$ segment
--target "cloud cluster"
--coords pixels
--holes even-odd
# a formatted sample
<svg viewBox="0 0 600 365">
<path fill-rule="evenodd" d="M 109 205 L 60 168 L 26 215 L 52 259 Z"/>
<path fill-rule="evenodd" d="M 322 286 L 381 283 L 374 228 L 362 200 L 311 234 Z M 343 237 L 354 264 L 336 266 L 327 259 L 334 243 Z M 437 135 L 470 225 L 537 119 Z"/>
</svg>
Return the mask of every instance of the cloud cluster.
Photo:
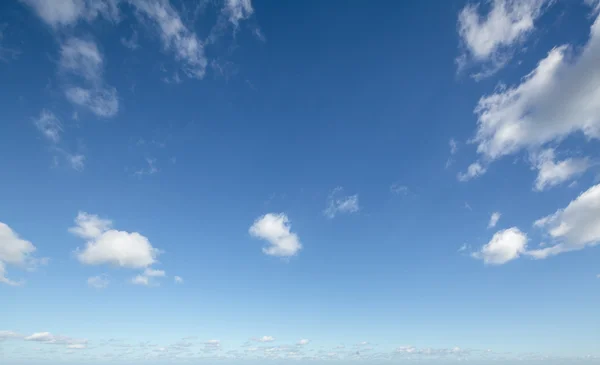
<svg viewBox="0 0 600 365">
<path fill-rule="evenodd" d="M 258 218 L 249 229 L 250 235 L 267 241 L 269 245 L 263 248 L 263 253 L 274 256 L 287 257 L 294 256 L 302 249 L 302 245 L 296 233 L 291 232 L 290 222 L 287 216 L 283 213 L 276 214 L 274 213 L 269 213 Z"/>
<path fill-rule="evenodd" d="M 495 93 L 482 97 L 474 109 L 479 121 L 473 142 L 477 144 L 477 151 L 482 161 L 480 173 L 468 172 L 464 176 L 468 179 L 485 173 L 485 165 L 499 158 L 525 150 L 536 153 L 548 143 L 557 143 L 574 134 L 579 134 L 590 140 L 600 138 L 600 71 L 597 61 L 600 56 L 600 19 L 596 18 L 591 27 L 589 39 L 579 54 L 569 57 L 572 52 L 570 46 L 564 45 L 552 49 L 544 59 L 516 86 L 498 89 Z M 585 171 L 587 165 L 585 160 L 570 159 L 556 163 L 548 151 L 540 157 L 534 159 L 534 167 L 541 171 L 536 182 L 536 189 L 541 190 L 564 181 Z"/>
<path fill-rule="evenodd" d="M 473 257 L 481 259 L 488 264 L 503 264 L 525 255 L 537 259 L 544 259 L 564 252 L 575 251 L 600 244 L 600 184 L 596 184 L 568 204 L 566 208 L 560 209 L 553 214 L 539 219 L 533 223 L 535 227 L 541 229 L 543 234 L 550 238 L 550 243 L 535 249 L 528 249 L 527 245 L 528 239 L 527 234 L 515 227 L 496 232 L 490 242 L 483 246 L 479 251 L 472 253 Z"/>
<path fill-rule="evenodd" d="M 88 343 L 88 339 L 78 339 L 60 335 L 56 335 L 49 332 L 39 332 L 28 335 L 23 335 L 16 332 L 3 330 L 4 331 L 0 331 L 0 340 L 5 340 L 9 339 L 36 342 L 43 344 L 57 345 L 61 345 L 68 349 L 85 349 Z"/>
</svg>

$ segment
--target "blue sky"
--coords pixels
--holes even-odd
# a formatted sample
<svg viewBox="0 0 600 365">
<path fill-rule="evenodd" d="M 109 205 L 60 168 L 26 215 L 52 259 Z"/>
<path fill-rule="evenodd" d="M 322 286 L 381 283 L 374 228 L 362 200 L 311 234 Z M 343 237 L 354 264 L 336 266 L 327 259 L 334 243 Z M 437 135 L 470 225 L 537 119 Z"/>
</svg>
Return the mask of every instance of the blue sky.
<svg viewBox="0 0 600 365">
<path fill-rule="evenodd" d="M 0 359 L 8 364 L 148 364 L 201 363 L 254 364 L 391 363 L 598 364 L 600 275 L 600 168 L 600 26 L 598 1 L 364 2 L 307 1 L 23 0 L 0 3 L 0 171 Z"/>
</svg>

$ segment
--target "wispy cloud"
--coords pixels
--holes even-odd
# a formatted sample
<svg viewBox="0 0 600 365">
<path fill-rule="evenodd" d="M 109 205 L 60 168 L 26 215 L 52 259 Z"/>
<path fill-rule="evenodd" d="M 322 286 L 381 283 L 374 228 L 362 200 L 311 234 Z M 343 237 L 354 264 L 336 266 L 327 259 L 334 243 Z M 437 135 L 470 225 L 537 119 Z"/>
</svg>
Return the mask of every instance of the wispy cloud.
<svg viewBox="0 0 600 365">
<path fill-rule="evenodd" d="M 323 212 L 326 217 L 332 219 L 339 214 L 350 214 L 358 212 L 360 209 L 359 205 L 358 194 L 347 196 L 342 195 L 343 193 L 343 187 L 335 187 L 329 195 L 327 201 L 327 206 Z"/>
</svg>

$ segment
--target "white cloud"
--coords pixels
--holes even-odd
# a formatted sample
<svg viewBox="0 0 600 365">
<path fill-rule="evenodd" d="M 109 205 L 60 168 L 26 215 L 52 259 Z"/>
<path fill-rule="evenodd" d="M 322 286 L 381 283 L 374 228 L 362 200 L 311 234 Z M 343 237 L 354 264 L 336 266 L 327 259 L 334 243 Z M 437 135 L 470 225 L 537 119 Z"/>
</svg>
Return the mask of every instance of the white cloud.
<svg viewBox="0 0 600 365">
<path fill-rule="evenodd" d="M 487 162 L 524 150 L 535 151 L 550 142 L 560 142 L 568 136 L 579 132 L 589 139 L 600 139 L 600 68 L 597 61 L 600 56 L 600 20 L 596 18 L 591 28 L 589 40 L 577 56 L 569 57 L 569 47 L 565 45 L 552 49 L 546 58 L 542 59 L 534 70 L 524 78 L 519 85 L 508 88 L 500 88 L 494 94 L 482 97 L 479 101 L 475 111 L 478 117 L 478 126 L 474 141 L 477 145 L 477 151 Z"/>
<path fill-rule="evenodd" d="M 107 88 L 93 88 L 71 87 L 66 89 L 65 94 L 66 98 L 72 103 L 87 108 L 99 117 L 112 117 L 118 113 L 119 103 L 116 89 L 111 87 Z"/>
<path fill-rule="evenodd" d="M 142 275 L 138 275 L 133 278 L 132 277 L 131 283 L 135 284 L 136 285 L 140 285 L 149 286 L 150 284 L 150 278 L 146 276 Z"/>
<path fill-rule="evenodd" d="M 296 233 L 292 233 L 289 218 L 283 213 L 276 214 L 274 213 L 269 213 L 258 218 L 249 229 L 249 233 L 253 236 L 267 241 L 270 245 L 263 248 L 263 252 L 268 255 L 287 257 L 296 255 L 302 249 L 302 245 Z"/>
<path fill-rule="evenodd" d="M 92 265 L 109 264 L 129 268 L 145 268 L 156 262 L 156 258 L 159 254 L 159 250 L 153 247 L 147 238 L 136 232 L 132 233 L 111 229 L 112 223 L 110 220 L 101 219 L 97 216 L 84 212 L 80 212 L 75 220 L 76 226 L 69 229 L 70 232 L 78 236 L 87 240 L 85 249 L 76 251 L 77 257 L 81 263 Z"/>
<path fill-rule="evenodd" d="M 491 216 L 488 224 L 488 228 L 491 228 L 495 227 L 501 216 L 501 213 L 497 212 L 493 212 Z"/>
<path fill-rule="evenodd" d="M 138 176 L 148 175 L 152 175 L 158 172 L 159 170 L 156 166 L 156 159 L 152 158 L 146 158 L 146 162 L 148 166 L 144 168 L 140 168 L 133 173 Z"/>
<path fill-rule="evenodd" d="M 150 277 L 164 277 L 166 276 L 166 272 L 163 270 L 156 270 L 151 268 L 147 268 L 144 272 L 144 275 Z"/>
<path fill-rule="evenodd" d="M 482 165 L 481 163 L 477 162 L 471 164 L 468 168 L 466 173 L 458 173 L 457 177 L 459 181 L 465 182 L 466 181 L 470 180 L 483 174 L 487 171 L 487 168 Z"/>
<path fill-rule="evenodd" d="M 58 1 L 38 0 L 20 0 L 33 8 L 38 16 L 49 25 L 55 28 L 61 26 L 72 26 L 81 19 L 90 21 L 100 15 L 110 20 L 117 20 L 119 16 L 118 4 L 119 0 L 62 0 Z"/>
<path fill-rule="evenodd" d="M 87 345 L 85 344 L 71 344 L 66 346 L 68 347 L 66 348 L 71 349 L 83 349 L 87 348 Z"/>
<path fill-rule="evenodd" d="M 87 108 L 96 115 L 102 117 L 111 117 L 117 114 L 119 105 L 117 91 L 114 87 L 106 86 L 102 80 L 103 64 L 103 57 L 94 42 L 74 37 L 70 37 L 61 46 L 60 68 L 65 74 L 69 74 L 81 78 L 88 86 L 84 87 L 76 86 L 70 86 L 66 88 L 65 93 L 66 98 L 72 103 L 79 106 Z"/>
<path fill-rule="evenodd" d="M 276 339 L 272 336 L 265 336 L 258 338 L 254 338 L 253 340 L 257 342 L 264 342 L 262 343 L 274 342 L 275 340 Z"/>
<path fill-rule="evenodd" d="M 66 156 L 67 161 L 72 168 L 77 171 L 83 171 L 83 170 L 85 166 L 85 156 L 81 154 L 73 154 L 67 153 Z"/>
<path fill-rule="evenodd" d="M 409 189 L 407 186 L 399 184 L 400 183 L 395 183 L 390 186 L 390 192 L 397 195 L 406 195 L 409 193 Z"/>
<path fill-rule="evenodd" d="M 110 283 L 107 274 L 102 274 L 104 275 L 100 275 L 88 278 L 87 282 L 88 286 L 98 289 L 102 289 L 107 287 Z"/>
<path fill-rule="evenodd" d="M 408 355 L 431 356 L 439 357 L 448 356 L 457 356 L 459 357 L 469 355 L 471 351 L 457 347 L 449 348 L 417 348 L 413 346 L 402 346 L 396 349 L 396 354 Z"/>
<path fill-rule="evenodd" d="M 240 20 L 246 19 L 252 15 L 253 11 L 251 0 L 225 0 L 225 5 L 223 9 L 224 14 L 227 16 L 229 21 L 236 27 L 238 26 Z"/>
<path fill-rule="evenodd" d="M 306 345 L 310 343 L 310 340 L 308 339 L 303 339 L 299 340 L 297 344 L 302 346 Z"/>
<path fill-rule="evenodd" d="M 0 331 L 0 340 L 18 338 L 22 338 L 23 336 L 13 331 L 1 330 Z"/>
<path fill-rule="evenodd" d="M 359 205 L 358 194 L 353 195 L 349 196 L 340 196 L 343 191 L 343 187 L 336 187 L 332 191 L 328 197 L 328 204 L 326 208 L 323 213 L 327 217 L 331 219 L 335 217 L 339 213 L 345 213 L 349 214 L 353 213 L 358 212 L 360 208 Z"/>
<path fill-rule="evenodd" d="M 534 226 L 544 229 L 545 231 L 554 241 L 553 245 L 538 249 L 529 251 L 528 254 L 535 258 L 541 259 L 564 252 L 579 250 L 596 245 L 600 243 L 600 183 L 590 188 L 568 204 L 566 208 L 559 210 L 553 214 L 540 219 L 535 222 Z"/>
<path fill-rule="evenodd" d="M 177 284 L 182 284 L 184 281 L 182 277 L 178 276 L 174 276 L 174 282 Z"/>
<path fill-rule="evenodd" d="M 38 260 L 33 258 L 32 254 L 36 251 L 36 247 L 29 241 L 20 238 L 18 234 L 11 229 L 7 224 L 0 222 L 0 282 L 8 285 L 15 286 L 21 285 L 22 281 L 14 281 L 6 277 L 6 265 L 8 264 L 22 266 L 35 265 Z"/>
<path fill-rule="evenodd" d="M 199 40 L 195 33 L 189 30 L 183 23 L 178 13 L 171 5 L 168 1 L 154 0 L 129 0 L 135 6 L 139 13 L 145 16 L 155 24 L 160 35 L 164 48 L 173 51 L 177 60 L 183 63 L 182 70 L 190 77 L 200 79 L 204 77 L 207 64 L 207 60 L 205 56 L 203 43 Z"/>
<path fill-rule="evenodd" d="M 143 273 L 132 278 L 131 283 L 138 285 L 143 285 L 148 286 L 157 285 L 153 279 L 153 278 L 164 277 L 166 276 L 166 272 L 162 270 L 158 270 L 150 268 L 146 268 Z"/>
<path fill-rule="evenodd" d="M 449 140 L 450 153 L 451 155 L 455 155 L 458 151 L 458 143 L 453 138 Z"/>
<path fill-rule="evenodd" d="M 51 112 L 47 110 L 43 109 L 40 114 L 39 118 L 35 119 L 34 123 L 38 130 L 49 140 L 54 143 L 58 143 L 60 139 L 60 135 L 62 132 L 62 125 L 59 119 Z"/>
<path fill-rule="evenodd" d="M 473 258 L 481 259 L 487 264 L 499 265 L 515 259 L 526 253 L 527 247 L 527 235 L 515 227 L 514 227 L 496 232 L 488 244 L 483 246 L 481 250 L 472 254 Z"/>
<path fill-rule="evenodd" d="M 64 42 L 61 46 L 60 56 L 60 66 L 62 71 L 81 77 L 90 82 L 98 82 L 102 76 L 103 64 L 103 58 L 94 42 L 82 39 L 71 37 Z"/>
<path fill-rule="evenodd" d="M 51 344 L 71 346 L 76 346 L 68 348 L 85 348 L 88 341 L 85 339 L 76 339 L 64 336 L 59 335 L 55 335 L 49 332 L 39 332 L 33 334 L 29 336 L 24 337 L 24 340 L 29 341 L 33 341 L 47 344 Z"/>
<path fill-rule="evenodd" d="M 472 61 L 486 65 L 483 71 L 474 76 L 478 79 L 489 76 L 504 66 L 512 56 L 514 46 L 522 43 L 535 28 L 534 24 L 536 20 L 542 13 L 545 5 L 550 0 L 493 0 L 489 12 L 483 17 L 480 13 L 479 5 L 470 4 L 461 10 L 458 17 L 458 30 L 465 52 L 458 60 L 459 68 L 464 67 L 466 63 Z"/>
<path fill-rule="evenodd" d="M 555 158 L 554 149 L 550 148 L 545 150 L 544 150 L 532 158 L 534 167 L 538 169 L 538 175 L 535 182 L 534 189 L 537 191 L 542 191 L 548 188 L 558 185 L 574 178 L 584 173 L 590 166 L 589 160 L 586 158 L 569 158 L 555 163 Z"/>
</svg>

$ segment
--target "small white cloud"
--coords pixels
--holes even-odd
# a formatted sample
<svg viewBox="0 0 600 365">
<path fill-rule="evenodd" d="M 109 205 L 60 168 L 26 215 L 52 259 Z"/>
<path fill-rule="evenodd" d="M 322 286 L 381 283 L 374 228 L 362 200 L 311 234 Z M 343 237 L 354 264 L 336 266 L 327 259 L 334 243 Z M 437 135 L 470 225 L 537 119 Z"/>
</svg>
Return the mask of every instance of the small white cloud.
<svg viewBox="0 0 600 365">
<path fill-rule="evenodd" d="M 590 166 L 589 160 L 586 158 L 569 158 L 555 163 L 555 154 L 554 149 L 549 148 L 532 157 L 532 162 L 535 168 L 538 169 L 538 175 L 535 182 L 534 190 L 538 191 L 542 191 L 577 177 L 584 173 Z"/>
<path fill-rule="evenodd" d="M 142 275 L 138 275 L 133 278 L 132 277 L 131 283 L 136 285 L 140 285 L 149 286 L 150 284 L 150 278 L 146 276 Z"/>
<path fill-rule="evenodd" d="M 482 259 L 487 264 L 500 265 L 515 259 L 519 257 L 527 251 L 527 235 L 515 227 L 514 227 L 496 232 L 490 241 L 490 242 L 483 246 L 481 250 L 472 254 L 473 258 Z"/>
<path fill-rule="evenodd" d="M 76 255 L 80 262 L 90 265 L 109 264 L 129 268 L 145 268 L 156 262 L 156 258 L 159 254 L 159 250 L 153 247 L 147 238 L 136 232 L 132 233 L 111 229 L 112 223 L 110 220 L 101 219 L 97 216 L 84 212 L 80 212 L 75 220 L 76 226 L 69 229 L 70 232 L 78 236 L 87 240 L 85 249 L 76 251 Z"/>
<path fill-rule="evenodd" d="M 87 108 L 96 115 L 100 117 L 112 117 L 118 113 L 119 104 L 116 88 L 93 88 L 71 87 L 65 90 L 65 96 L 70 102 L 79 106 Z"/>
<path fill-rule="evenodd" d="M 85 156 L 81 154 L 66 154 L 67 162 L 69 163 L 70 167 L 77 171 L 83 171 L 83 170 L 85 166 Z"/>
<path fill-rule="evenodd" d="M 501 213 L 497 212 L 493 212 L 491 216 L 488 224 L 488 228 L 491 228 L 495 227 L 501 216 Z"/>
<path fill-rule="evenodd" d="M 109 275 L 103 274 L 101 275 L 95 276 L 88 278 L 87 282 L 88 286 L 98 289 L 102 289 L 107 287 L 108 286 L 110 282 L 108 276 Z"/>
<path fill-rule="evenodd" d="M 58 143 L 60 140 L 60 136 L 63 130 L 62 125 L 59 119 L 51 112 L 45 109 L 41 111 L 41 112 L 39 117 L 33 121 L 38 130 L 49 140 L 54 143 Z"/>
<path fill-rule="evenodd" d="M 459 181 L 463 182 L 468 181 L 479 176 L 484 174 L 487 170 L 481 163 L 477 162 L 470 164 L 469 166 L 466 173 L 458 173 L 457 177 Z"/>
<path fill-rule="evenodd" d="M 600 183 L 590 188 L 568 204 L 566 208 L 559 210 L 553 214 L 540 219 L 535 222 L 534 226 L 544 229 L 547 234 L 554 240 L 554 244 L 543 248 L 529 251 L 528 254 L 537 259 L 542 259 L 565 252 L 579 250 L 600 244 Z"/>
<path fill-rule="evenodd" d="M 144 272 L 144 275 L 150 277 L 164 277 L 166 276 L 166 272 L 162 270 L 156 270 L 151 268 L 147 268 Z"/>
<path fill-rule="evenodd" d="M 398 183 L 395 183 L 390 186 L 390 192 L 396 195 L 404 195 L 402 196 L 409 194 L 410 191 L 408 187 L 404 185 L 402 185 Z"/>
<path fill-rule="evenodd" d="M 147 167 L 141 168 L 135 171 L 134 174 L 138 176 L 148 175 L 152 175 L 158 172 L 159 172 L 159 170 L 156 166 L 156 159 L 152 158 L 146 158 Z"/>
<path fill-rule="evenodd" d="M 458 151 L 458 143 L 453 138 L 449 140 L 450 153 L 451 155 L 455 155 Z"/>
<path fill-rule="evenodd" d="M 301 346 L 302 346 L 306 345 L 310 343 L 310 340 L 308 339 L 302 339 L 300 340 L 299 340 L 297 344 Z"/>
<path fill-rule="evenodd" d="M 174 282 L 177 284 L 182 284 L 184 281 L 182 277 L 178 276 L 174 276 Z"/>
<path fill-rule="evenodd" d="M 39 332 L 33 334 L 29 336 L 24 337 L 24 340 L 38 342 L 46 344 L 62 345 L 69 346 L 75 346 L 73 347 L 68 347 L 73 349 L 84 348 L 87 344 L 88 341 L 85 339 L 76 339 L 64 336 L 59 335 L 55 335 L 49 332 Z"/>
<path fill-rule="evenodd" d="M 263 253 L 274 256 L 288 257 L 296 255 L 302 249 L 302 245 L 296 233 L 292 233 L 289 218 L 283 213 L 276 214 L 274 213 L 269 213 L 257 218 L 249 230 L 250 235 L 267 241 L 270 245 L 263 248 Z"/>
<path fill-rule="evenodd" d="M 522 43 L 534 29 L 534 23 L 544 10 L 544 5 L 551 0 L 523 0 L 519 1 L 503 0 L 493 0 L 489 12 L 482 17 L 478 4 L 469 4 L 462 9 L 458 17 L 458 30 L 465 52 L 458 58 L 459 70 L 469 62 L 474 62 L 485 65 L 484 70 L 475 75 L 476 80 L 490 76 L 503 67 L 510 59 L 514 50 L 514 46 Z"/>
<path fill-rule="evenodd" d="M 258 338 L 254 338 L 253 341 L 266 343 L 270 342 L 274 342 L 275 340 L 276 339 L 272 336 L 265 336 Z"/>
<path fill-rule="evenodd" d="M 340 196 L 343 191 L 343 187 L 337 187 L 328 195 L 328 204 L 326 208 L 323 213 L 327 217 L 331 219 L 335 217 L 339 213 L 351 214 L 359 211 L 360 209 L 359 205 L 358 194 L 353 195 L 349 196 Z"/>
</svg>

